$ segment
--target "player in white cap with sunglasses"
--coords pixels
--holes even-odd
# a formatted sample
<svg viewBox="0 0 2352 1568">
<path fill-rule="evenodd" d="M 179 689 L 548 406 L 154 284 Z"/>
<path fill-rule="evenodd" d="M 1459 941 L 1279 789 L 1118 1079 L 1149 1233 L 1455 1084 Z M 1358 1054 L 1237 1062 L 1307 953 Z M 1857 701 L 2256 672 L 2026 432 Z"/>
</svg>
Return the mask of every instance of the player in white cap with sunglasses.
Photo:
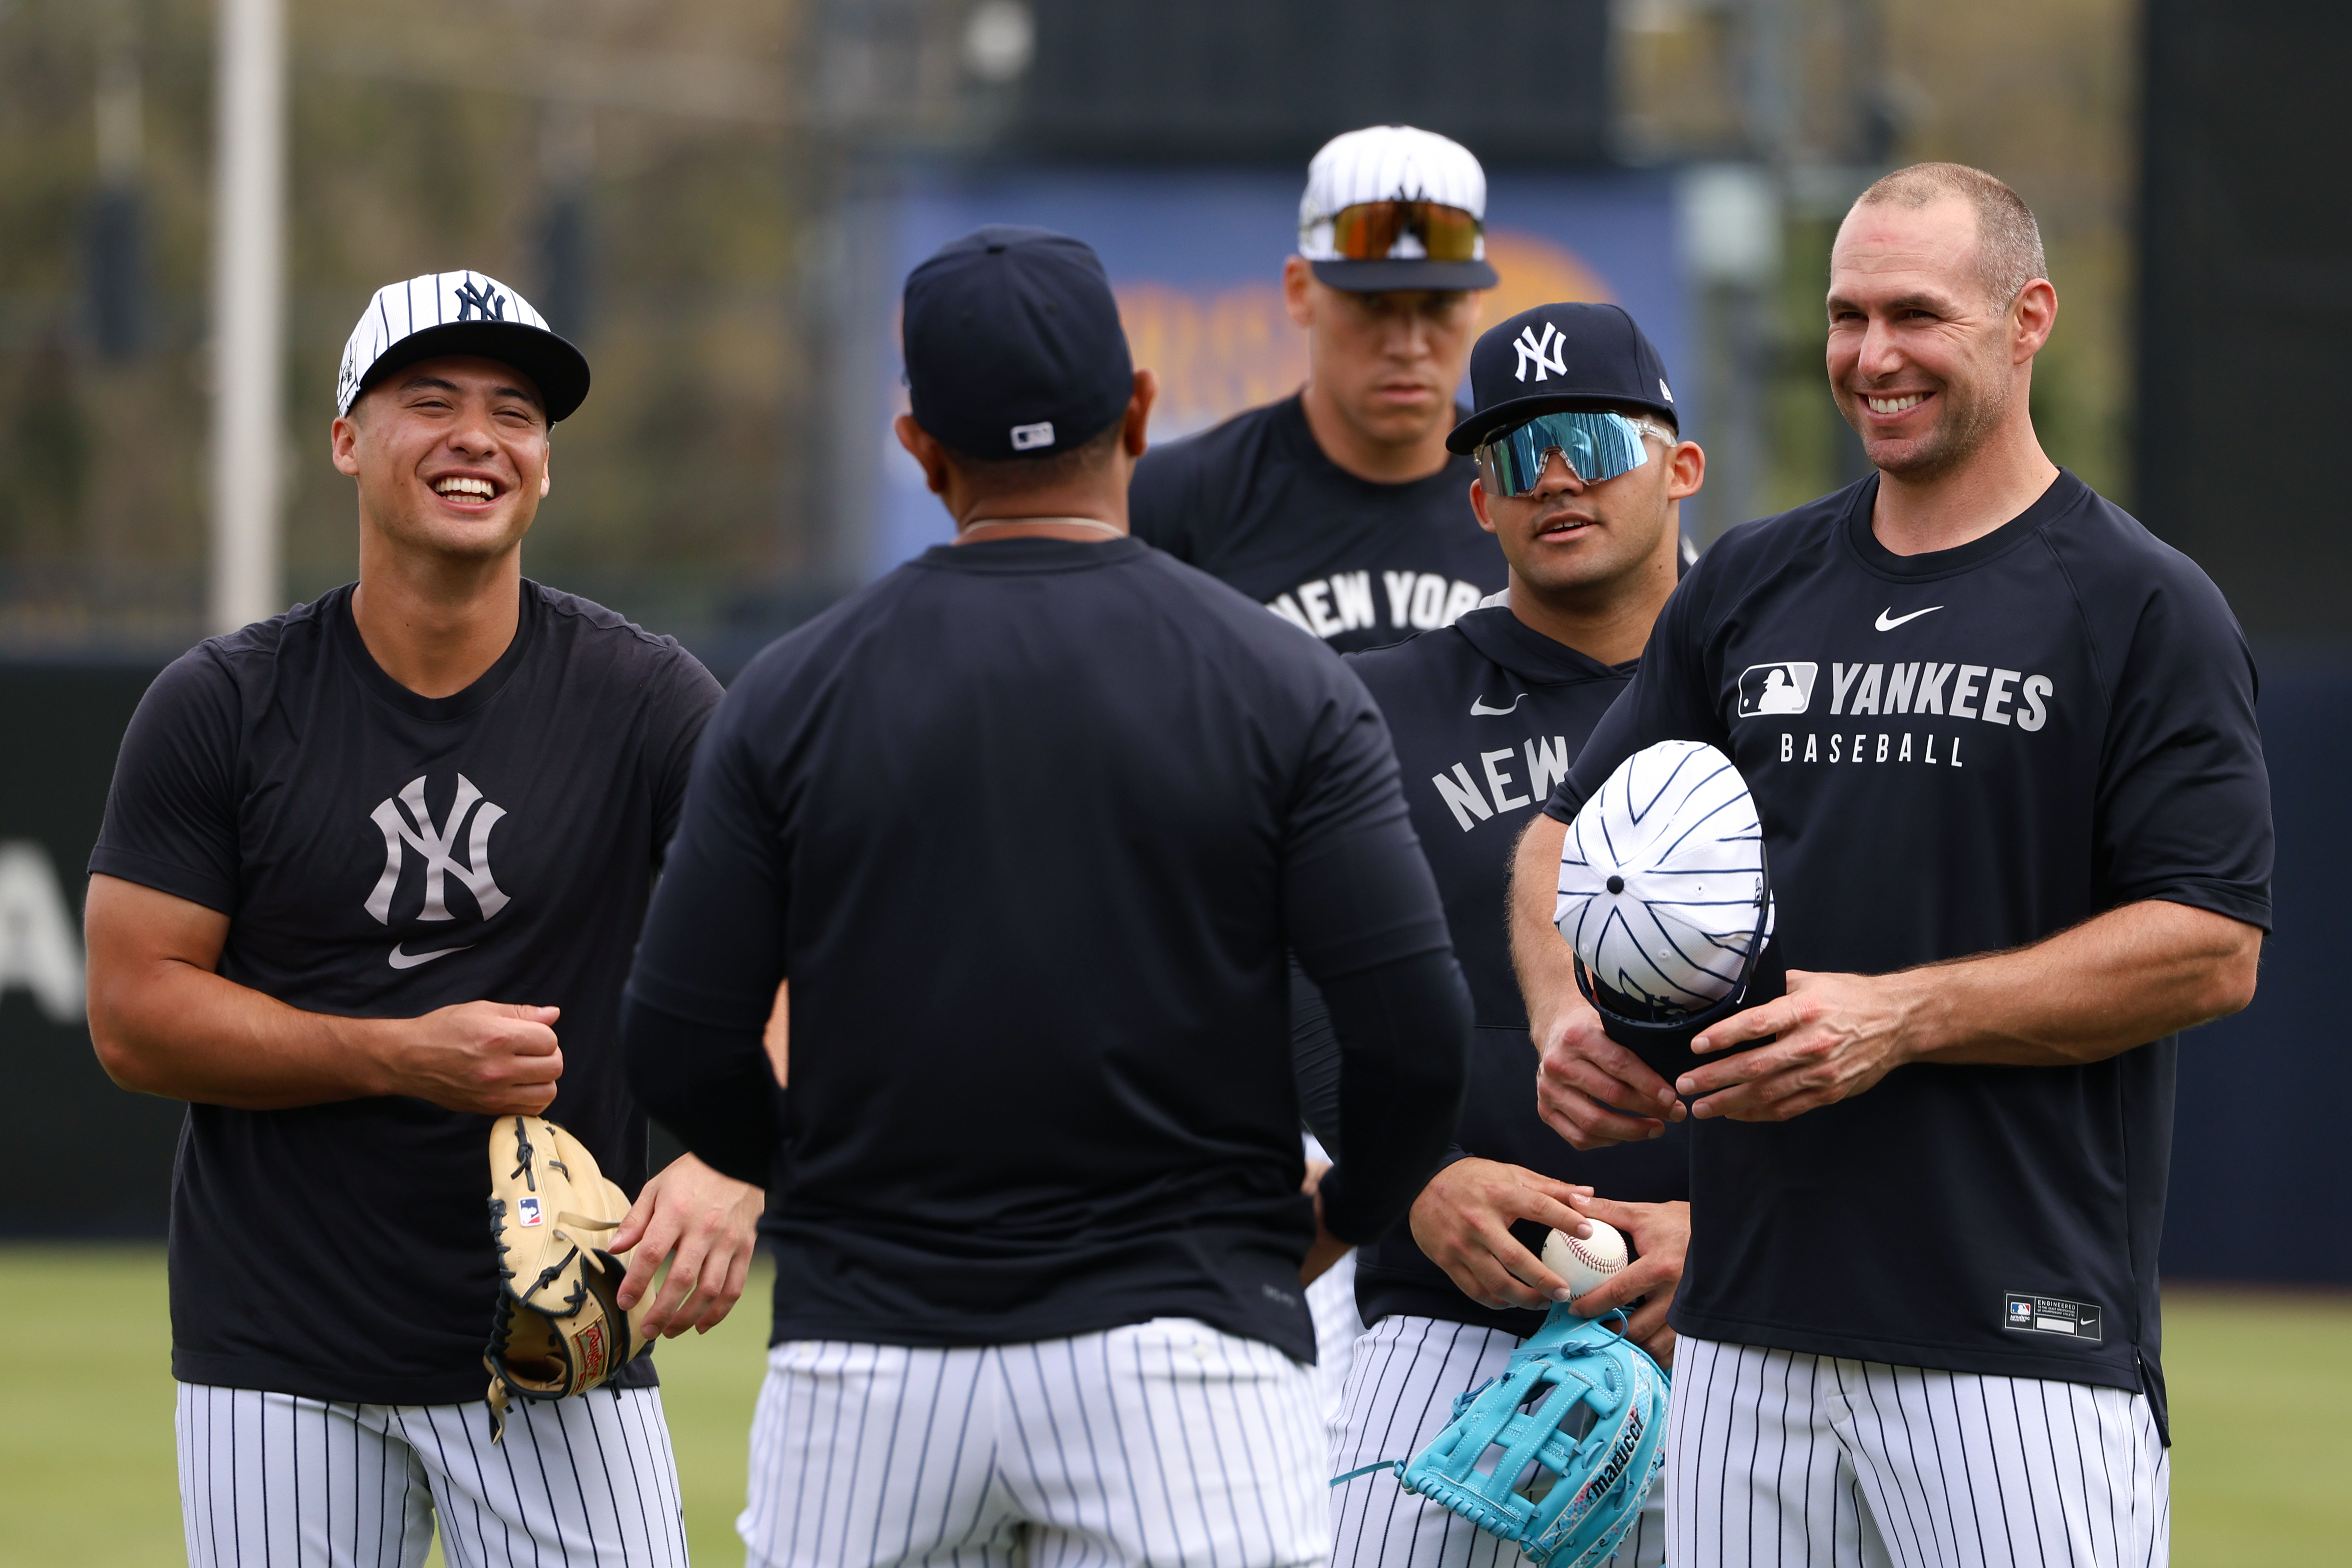
<svg viewBox="0 0 2352 1568">
<path fill-rule="evenodd" d="M 649 1336 L 717 1323 L 741 1291 L 763 1194 L 688 1156 L 647 1180 L 645 1120 L 622 1082 L 615 1039 L 621 984 L 717 682 L 674 641 L 521 576 L 520 545 L 550 486 L 550 432 L 587 394 L 586 361 L 504 284 L 468 271 L 425 276 L 379 290 L 353 331 L 340 373 L 331 451 L 359 494 L 359 581 L 191 650 L 156 679 L 127 731 L 92 866 L 88 907 L 92 1038 L 119 1084 L 191 1103 L 174 1177 L 170 1266 L 181 1494 L 191 1563 L 420 1564 L 437 1531 L 450 1563 L 684 1564 L 687 1555 L 674 1463 L 650 1362 L 639 1359 L 581 1397 L 517 1405 L 493 1445 L 481 1357 L 498 1291 L 486 1205 L 489 1116 L 545 1113 L 570 1131 L 637 1201 L 614 1244 L 633 1261 L 622 1298 L 635 1303 L 666 1258 L 672 1268 L 645 1325 Z"/>
<path fill-rule="evenodd" d="M 1132 534 L 1218 577 L 1342 653 L 1379 647 L 1452 621 L 1505 585 L 1507 568 L 1464 500 L 1475 468 L 1445 447 L 1486 291 L 1498 280 L 1485 257 L 1486 177 L 1476 157 L 1451 139 L 1407 126 L 1374 126 L 1336 136 L 1313 158 L 1300 207 L 1297 253 L 1286 260 L 1282 281 L 1289 315 L 1307 332 L 1310 378 L 1297 393 L 1144 455 L 1129 489 Z M 1326 1273 L 1308 1292 L 1318 1326 L 1318 1377 L 1335 1415 L 1349 1346 L 1364 1326 L 1355 1314 L 1352 1257 Z"/>
</svg>

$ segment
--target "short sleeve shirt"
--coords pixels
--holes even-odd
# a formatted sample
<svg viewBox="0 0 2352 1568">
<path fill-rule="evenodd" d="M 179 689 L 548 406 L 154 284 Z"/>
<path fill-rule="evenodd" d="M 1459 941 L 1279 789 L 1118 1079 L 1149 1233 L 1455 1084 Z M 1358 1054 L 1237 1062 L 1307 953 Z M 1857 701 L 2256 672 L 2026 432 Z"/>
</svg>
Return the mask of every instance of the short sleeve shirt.
<svg viewBox="0 0 2352 1568">
<path fill-rule="evenodd" d="M 1129 491 L 1130 523 L 1136 537 L 1225 582 L 1340 652 L 1361 650 L 1451 623 L 1505 585 L 1508 570 L 1493 539 L 1478 526 L 1467 496 L 1475 463 L 1455 456 L 1435 475 L 1394 485 L 1362 479 L 1334 465 L 1316 443 L 1297 395 L 1236 416 L 1217 427 L 1149 452 L 1139 463 Z"/>
<path fill-rule="evenodd" d="M 351 1017 L 408 1017 L 480 999 L 560 1006 L 564 1072 L 548 1116 L 579 1137 L 606 1173 L 633 1194 L 646 1177 L 645 1121 L 627 1093 L 617 1053 L 618 1001 L 656 866 L 680 808 L 696 740 L 720 691 L 691 655 L 593 604 L 525 582 L 516 638 L 488 672 L 453 697 L 422 699 L 383 673 L 356 632 L 348 588 L 196 647 L 157 678 L 128 728 L 90 870 L 160 889 L 230 917 L 220 973 L 303 1011 Z M 192 1104 L 175 1162 L 170 1248 L 174 1375 L 183 1381 L 380 1404 L 479 1400 L 497 1277 L 486 1215 L 488 1119 L 401 1096 L 265 1111 Z M 650 1382 L 649 1363 L 623 1373 Z"/>
<path fill-rule="evenodd" d="M 1898 557 L 1872 534 L 1875 477 L 1792 512 L 1734 530 L 1703 556 L 1668 603 L 1636 677 L 1547 808 L 1565 820 L 1633 751 L 1667 738 L 1708 742 L 1730 754 L 1756 796 L 1778 908 L 1775 942 L 1790 969 L 1873 973 L 2029 944 L 2128 901 L 2168 900 L 2268 929 L 2273 838 L 2250 652 L 2221 594 L 2195 565 L 2064 471 L 2026 512 L 1953 551 Z M 1673 1322 L 1703 1338 L 1904 1364 L 2110 1384 L 2161 1395 L 2157 1263 L 2169 1150 L 2177 1041 L 2169 1037 L 2083 1067 L 1905 1065 L 1857 1097 L 1776 1124 L 1708 1121 L 1693 1129 L 1693 1240 Z"/>
</svg>

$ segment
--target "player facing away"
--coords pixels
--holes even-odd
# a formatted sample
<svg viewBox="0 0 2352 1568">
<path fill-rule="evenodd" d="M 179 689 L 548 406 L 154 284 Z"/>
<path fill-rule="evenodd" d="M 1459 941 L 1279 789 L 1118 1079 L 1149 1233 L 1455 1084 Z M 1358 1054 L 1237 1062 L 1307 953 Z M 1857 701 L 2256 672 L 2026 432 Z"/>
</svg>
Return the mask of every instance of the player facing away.
<svg viewBox="0 0 2352 1568">
<path fill-rule="evenodd" d="M 752 1564 L 1323 1563 L 1328 1545 L 1328 1476 L 1301 1285 L 1343 1248 L 1399 1219 L 1454 1130 L 1470 1010 L 1377 707 L 1339 661 L 1250 600 L 1129 537 L 1124 496 L 1156 386 L 1131 364 L 1106 277 L 1089 247 L 1043 229 L 990 226 L 947 245 L 909 276 L 902 321 L 911 411 L 897 426 L 959 533 L 768 648 L 743 672 L 714 719 L 629 987 L 628 1061 L 649 1108 L 719 1168 L 785 1185 L 766 1233 L 778 1259 L 773 1342 L 754 1425 L 744 1535 Z M 1339 1040 L 1349 1154 L 1306 1196 L 1288 1038 L 1287 953 L 1294 949 L 1328 993 Z M 769 997 L 790 976 L 791 1089 L 778 1091 L 761 1042 Z"/>
<path fill-rule="evenodd" d="M 632 1259 L 621 1296 L 634 1305 L 665 1257 L 673 1263 L 646 1333 L 715 1324 L 741 1292 L 762 1193 L 686 1157 L 647 1179 L 645 1116 L 629 1100 L 617 1051 L 621 984 L 717 684 L 687 652 L 604 608 L 522 578 L 520 548 L 550 483 L 550 429 L 585 397 L 589 367 L 514 291 L 478 272 L 432 274 L 379 290 L 344 351 L 331 442 L 359 498 L 359 581 L 190 651 L 156 679 L 128 728 L 89 870 L 89 1016 L 99 1058 L 123 1087 L 190 1101 L 174 1174 L 170 1260 L 179 1467 L 190 1562 L 412 1565 L 425 1561 L 436 1521 L 450 1563 L 685 1563 L 676 1475 L 652 1363 L 641 1358 L 583 1397 L 517 1405 L 492 1447 L 483 1360 L 498 1285 L 486 1208 L 489 1118 L 525 1111 L 553 1118 L 636 1200 L 613 1247 Z"/>
<path fill-rule="evenodd" d="M 1377 126 L 1335 137 L 1313 159 L 1301 205 L 1297 253 L 1286 260 L 1282 281 L 1288 314 L 1307 333 L 1309 377 L 1299 393 L 1151 452 L 1138 465 L 1129 501 L 1135 536 L 1218 577 L 1343 652 L 1377 646 L 1450 622 L 1505 584 L 1504 565 L 1462 502 L 1473 466 L 1444 445 L 1486 291 L 1498 280 L 1484 254 L 1485 173 L 1470 152 L 1444 137 L 1407 126 Z"/>
<path fill-rule="evenodd" d="M 1475 1010 L 1470 1087 L 1455 1142 L 1400 1226 L 1358 1257 L 1355 1295 L 1368 1334 L 1356 1344 L 1333 1444 L 1332 1474 L 1418 1453 L 1453 1417 L 1453 1397 L 1496 1376 L 1567 1287 L 1536 1256 L 1547 1227 L 1586 1235 L 1586 1215 L 1619 1226 L 1639 1252 L 1638 1262 L 1575 1303 L 1588 1317 L 1624 1306 L 1633 1335 L 1663 1363 L 1672 1363 L 1674 1334 L 1664 1322 L 1689 1230 L 1687 1141 L 1679 1124 L 1620 1150 L 1580 1154 L 1540 1119 L 1527 1011 L 1511 968 L 1504 901 L 1514 842 L 1628 681 L 1682 565 L 1679 503 L 1701 486 L 1705 455 L 1676 435 L 1675 407 L 1662 359 L 1626 312 L 1613 305 L 1558 303 L 1525 311 L 1481 336 L 1470 362 L 1476 407 L 1448 439 L 1480 463 L 1467 502 L 1510 568 L 1507 602 L 1346 661 L 1370 689 L 1391 728 L 1413 824 L 1434 874 Z M 1503 1568 L 1517 1550 L 1381 1475 L 1334 1490 L 1335 1563 L 1350 1568 Z M 1612 1561 L 1648 1568 L 1664 1561 L 1664 1517 L 1656 1496 Z M 1553 343 L 1565 369 L 1539 384 L 1529 379 L 1522 336 Z M 1325 1050 L 1317 1007 L 1300 1016 L 1302 1057 Z M 1309 1094 L 1308 1113 L 1320 1128 L 1334 1119 L 1322 1096 Z M 1302 1059 L 1301 1082 L 1321 1083 L 1327 1075 Z"/>
<path fill-rule="evenodd" d="M 2249 652 L 2223 599 L 2201 571 L 2043 455 L 2028 412 L 2032 370 L 2058 308 L 2031 212 L 2003 183 L 1958 164 L 1920 164 L 1881 179 L 1849 211 L 1833 247 L 1828 298 L 1828 378 L 1877 472 L 1811 505 L 1734 530 L 1702 556 L 1662 613 L 1639 671 L 1521 842 L 1512 880 L 1514 945 L 1539 1044 L 1545 1117 L 1587 1148 L 1650 1136 L 1692 1096 L 1692 1244 L 1671 1321 L 1678 1334 L 1668 1466 L 1669 1556 L 1677 1563 L 2148 1564 L 2168 1556 L 2168 1474 L 2156 1260 L 2169 1150 L 2178 1031 L 2246 1005 L 2269 912 L 2273 839 Z M 1706 742 L 1738 763 L 1762 819 L 1787 985 L 1696 1037 L 1703 1062 L 1669 1084 L 1607 1037 L 1578 994 L 1551 919 L 1563 826 L 1626 755 L 1664 739 Z"/>
</svg>

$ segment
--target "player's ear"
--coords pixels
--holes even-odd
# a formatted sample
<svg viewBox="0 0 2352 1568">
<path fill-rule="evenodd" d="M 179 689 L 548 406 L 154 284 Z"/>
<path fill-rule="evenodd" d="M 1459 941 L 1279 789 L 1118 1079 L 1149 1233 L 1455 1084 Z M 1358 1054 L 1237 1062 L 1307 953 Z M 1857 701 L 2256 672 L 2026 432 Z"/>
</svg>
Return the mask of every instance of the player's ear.
<svg viewBox="0 0 2352 1568">
<path fill-rule="evenodd" d="M 1305 258 L 1293 254 L 1285 259 L 1282 285 L 1286 309 L 1294 324 L 1303 329 L 1312 327 L 1314 316 L 1311 266 Z"/>
<path fill-rule="evenodd" d="M 539 496 L 543 500 L 549 493 L 551 488 L 551 439 L 546 445 L 546 450 L 542 459 L 541 471 L 539 488 Z"/>
<path fill-rule="evenodd" d="M 1667 496 L 1670 500 L 1679 500 L 1697 492 L 1703 485 L 1706 459 L 1703 449 L 1695 442 L 1680 441 L 1668 454 L 1669 468 Z"/>
<path fill-rule="evenodd" d="M 1496 533 L 1496 528 L 1488 512 L 1487 502 L 1481 479 L 1475 478 L 1470 482 L 1468 492 L 1473 512 L 1480 527 L 1491 534 Z"/>
<path fill-rule="evenodd" d="M 924 471 L 927 486 L 931 493 L 944 495 L 949 478 L 945 448 L 917 423 L 910 415 L 901 414 L 894 420 L 894 431 L 902 446 L 918 462 Z"/>
<path fill-rule="evenodd" d="M 2027 284 L 2011 308 L 2012 340 L 2012 362 L 2021 363 L 2032 358 L 2045 345 L 2054 329 L 2058 303 L 2053 286 L 2047 279 L 2036 279 Z"/>
<path fill-rule="evenodd" d="M 1132 394 L 1123 417 L 1122 445 L 1129 458 L 1139 458 L 1148 448 L 1148 424 L 1150 411 L 1156 401 L 1159 385 L 1155 373 L 1147 367 L 1134 371 Z"/>
<path fill-rule="evenodd" d="M 338 471 L 347 476 L 356 478 L 360 470 L 356 451 L 359 430 L 358 421 L 349 414 L 336 418 L 331 426 L 331 458 Z"/>
</svg>

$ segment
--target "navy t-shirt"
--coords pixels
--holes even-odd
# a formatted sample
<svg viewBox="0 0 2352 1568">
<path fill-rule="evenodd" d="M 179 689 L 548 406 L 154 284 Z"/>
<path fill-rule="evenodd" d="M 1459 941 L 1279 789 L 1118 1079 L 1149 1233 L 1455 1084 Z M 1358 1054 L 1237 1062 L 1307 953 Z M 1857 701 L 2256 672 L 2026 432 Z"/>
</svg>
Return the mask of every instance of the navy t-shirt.
<svg viewBox="0 0 2352 1568">
<path fill-rule="evenodd" d="M 548 1116 L 578 1137 L 610 1177 L 634 1194 L 646 1177 L 645 1119 L 628 1096 L 617 1048 L 619 998 L 657 864 L 680 809 L 697 737 L 721 693 L 709 674 L 672 639 L 649 635 L 598 605 L 524 582 L 516 638 L 492 668 L 464 691 L 436 700 L 407 690 L 375 665 L 352 620 L 349 587 L 195 647 L 156 679 L 128 727 L 90 870 L 163 890 L 230 917 L 218 973 L 299 1010 L 351 1017 L 409 1017 L 473 999 L 556 1005 L 565 1068 Z M 403 1096 L 263 1111 L 191 1104 L 175 1161 L 169 1258 L 176 1379 L 371 1404 L 445 1404 L 483 1398 L 482 1354 L 496 1299 L 495 1256 L 487 1220 L 488 1120 Z M 623 1370 L 625 1384 L 654 1381 L 646 1361 Z"/>
<path fill-rule="evenodd" d="M 1876 476 L 1794 511 L 1734 530 L 1700 558 L 1664 611 L 1637 674 L 1546 809 L 1567 820 L 1627 754 L 1664 739 L 1701 740 L 1725 749 L 1748 781 L 1763 822 L 1787 968 L 1869 973 L 2025 945 L 2126 902 L 2169 900 L 2268 929 L 2273 840 L 2251 655 L 2222 596 L 2200 570 L 2064 471 L 2030 509 L 1990 534 L 1951 551 L 1898 557 L 1871 532 Z M 2079 1068 L 1907 1064 L 1864 1094 L 1778 1124 L 1710 1120 L 1692 1129 L 1694 1233 L 1672 1323 L 1702 1338 L 1910 1365 L 2145 1389 L 2162 1405 L 2157 1265 L 2173 1116 L 2176 1036 Z"/>
<path fill-rule="evenodd" d="M 1467 496 L 1476 465 L 1468 457 L 1453 457 L 1436 475 L 1395 485 L 1360 479 L 1333 464 L 1314 440 L 1297 395 L 1236 416 L 1211 430 L 1151 450 L 1139 462 L 1129 494 L 1133 535 L 1218 578 L 1342 652 L 1364 649 L 1451 623 L 1506 584 L 1507 568 L 1491 536 L 1479 528 Z"/>
<path fill-rule="evenodd" d="M 1465 1154 L 1518 1165 L 1563 1181 L 1593 1184 L 1604 1197 L 1642 1204 L 1684 1200 L 1689 1196 L 1687 1123 L 1670 1123 L 1661 1138 L 1596 1152 L 1579 1153 L 1536 1113 L 1536 1055 L 1508 949 L 1505 892 L 1518 836 L 1582 749 L 1594 726 L 1630 681 L 1636 665 L 1606 666 L 1525 626 L 1505 606 L 1475 609 L 1450 627 L 1349 658 L 1388 720 L 1415 830 L 1434 874 L 1476 1014 L 1470 1089 L 1455 1144 Z M 1544 1321 L 1541 1310 L 1486 1308 L 1468 1298 L 1426 1257 L 1402 1225 L 1358 1256 L 1358 1302 L 1365 1322 L 1401 1313 L 1496 1328 L 1525 1338 Z M 1539 1247 L 1543 1227 L 1527 1225 L 1521 1238 Z"/>
<path fill-rule="evenodd" d="M 735 681 L 703 748 L 686 818 L 629 989 L 636 1005 L 714 1030 L 757 1034 L 779 980 L 790 977 L 792 1071 L 767 1234 L 777 1257 L 774 1336 L 919 1344 L 1006 1343 L 1085 1333 L 1159 1316 L 1189 1316 L 1311 1360 L 1314 1336 L 1296 1276 L 1312 1236 L 1290 1063 L 1287 949 L 1325 979 L 1446 950 L 1444 917 L 1409 824 L 1384 724 L 1364 687 L 1333 656 L 1221 584 L 1137 542 L 1013 539 L 934 548 L 771 647 Z M 1325 1193 L 1339 1234 L 1349 1185 L 1344 1161 Z M 1454 1106 L 1427 1107 L 1439 1149 Z"/>
</svg>

